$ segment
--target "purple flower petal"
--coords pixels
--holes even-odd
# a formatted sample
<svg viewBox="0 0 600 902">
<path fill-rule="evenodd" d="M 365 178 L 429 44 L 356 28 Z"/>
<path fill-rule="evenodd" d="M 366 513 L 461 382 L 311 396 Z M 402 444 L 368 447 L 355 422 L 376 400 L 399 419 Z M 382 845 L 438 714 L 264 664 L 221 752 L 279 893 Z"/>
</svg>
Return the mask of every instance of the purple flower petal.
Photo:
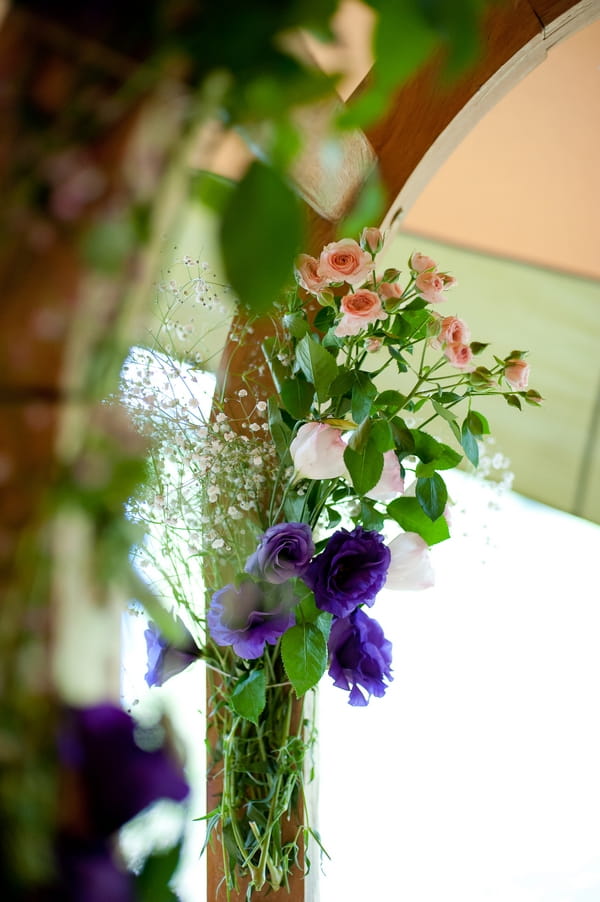
<svg viewBox="0 0 600 902">
<path fill-rule="evenodd" d="M 147 671 L 145 675 L 145 680 L 148 686 L 162 686 L 168 679 L 184 670 L 199 657 L 198 649 L 192 637 L 182 624 L 178 621 L 183 634 L 182 645 L 171 645 L 162 635 L 153 623 L 149 623 L 148 629 L 144 632 L 147 650 Z"/>
<path fill-rule="evenodd" d="M 392 645 L 385 637 L 379 623 L 359 609 L 346 618 L 334 620 L 329 639 L 330 666 L 329 675 L 333 678 L 335 686 L 350 692 L 349 704 L 353 706 L 366 706 L 371 695 L 382 697 L 385 693 L 387 686 L 385 680 L 391 681 L 391 655 Z M 360 687 L 368 693 L 366 699 Z"/>
<path fill-rule="evenodd" d="M 245 571 L 271 583 L 278 584 L 294 577 L 300 577 L 306 569 L 315 551 L 311 529 L 307 524 L 296 522 L 278 524 L 267 529 L 261 538 L 257 550 L 247 559 Z"/>
<path fill-rule="evenodd" d="M 261 656 L 267 643 L 275 645 L 281 636 L 295 621 L 292 607 L 297 599 L 282 587 L 276 593 L 272 590 L 268 594 L 258 585 L 249 581 L 244 581 L 237 587 L 231 584 L 214 593 L 207 615 L 207 623 L 211 637 L 219 645 L 231 645 L 238 656 L 248 659 L 254 659 Z"/>
<path fill-rule="evenodd" d="M 379 533 L 356 527 L 351 533 L 342 528 L 331 536 L 323 552 L 314 558 L 303 577 L 304 581 L 313 589 L 317 606 L 339 618 L 347 617 L 361 604 L 372 605 L 378 593 L 384 585 L 390 562 L 390 552 Z"/>
<path fill-rule="evenodd" d="M 58 870 L 60 875 L 58 884 L 50 889 L 47 902 L 110 902 L 134 902 L 135 897 L 133 876 L 117 865 L 113 858 L 110 847 L 106 841 L 90 842 L 63 836 L 58 843 L 57 860 Z"/>
<path fill-rule="evenodd" d="M 77 771 L 83 783 L 90 830 L 93 836 L 107 837 L 137 814 L 159 798 L 169 798 L 180 802 L 188 795 L 189 789 L 179 766 L 160 748 L 148 751 L 140 747 L 135 738 L 139 730 L 132 718 L 121 709 L 111 704 L 101 704 L 94 707 L 70 710 L 67 722 L 61 733 L 59 749 L 64 766 Z"/>
</svg>

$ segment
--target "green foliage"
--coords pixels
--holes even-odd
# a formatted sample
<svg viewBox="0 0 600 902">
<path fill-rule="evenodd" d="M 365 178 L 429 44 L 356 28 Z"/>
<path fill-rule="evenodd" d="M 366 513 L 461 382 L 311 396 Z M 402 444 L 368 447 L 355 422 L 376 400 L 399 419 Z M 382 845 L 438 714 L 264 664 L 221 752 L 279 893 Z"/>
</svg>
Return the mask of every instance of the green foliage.
<svg viewBox="0 0 600 902">
<path fill-rule="evenodd" d="M 315 686 L 321 678 L 327 666 L 327 643 L 322 629 L 315 623 L 306 622 L 288 629 L 282 639 L 281 650 L 284 667 L 298 697 L 302 696 L 307 691 Z"/>
<path fill-rule="evenodd" d="M 433 519 L 429 517 L 416 497 L 405 496 L 396 499 L 387 505 L 387 514 L 399 524 L 405 532 L 414 532 L 419 534 L 427 544 L 431 546 L 449 538 L 450 534 L 448 524 L 443 515 Z"/>
<path fill-rule="evenodd" d="M 139 902 L 176 902 L 177 897 L 172 891 L 169 886 L 179 862 L 181 850 L 181 843 L 163 852 L 155 852 L 146 859 L 142 868 L 135 878 L 136 898 Z"/>
<path fill-rule="evenodd" d="M 230 696 L 232 707 L 238 714 L 255 724 L 258 724 L 258 718 L 264 709 L 266 701 L 266 680 L 263 668 L 251 670 L 238 681 Z"/>
<path fill-rule="evenodd" d="M 292 190 L 275 170 L 256 161 L 250 167 L 233 192 L 224 210 L 221 223 L 221 246 L 228 277 L 240 303 L 258 313 L 268 310 L 290 279 L 291 261 L 299 249 L 302 233 L 299 203 Z"/>
</svg>

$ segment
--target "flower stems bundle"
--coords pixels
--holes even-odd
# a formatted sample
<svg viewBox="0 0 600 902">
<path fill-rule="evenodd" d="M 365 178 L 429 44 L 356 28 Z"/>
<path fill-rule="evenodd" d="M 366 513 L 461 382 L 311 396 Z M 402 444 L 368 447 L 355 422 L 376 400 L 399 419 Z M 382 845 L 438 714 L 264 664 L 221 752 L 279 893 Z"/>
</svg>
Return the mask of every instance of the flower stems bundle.
<svg viewBox="0 0 600 902">
<path fill-rule="evenodd" d="M 210 440 L 199 454 L 188 447 L 190 482 L 202 487 L 204 543 L 202 554 L 208 603 L 199 652 L 209 666 L 213 687 L 209 717 L 215 758 L 214 770 L 223 782 L 218 806 L 207 815 L 209 827 L 221 836 L 226 886 L 233 890 L 240 875 L 249 891 L 286 886 L 292 868 L 309 866 L 301 850 L 310 835 L 318 839 L 305 815 L 303 779 L 316 733 L 302 703 L 326 672 L 355 708 L 383 696 L 392 677 L 392 645 L 370 612 L 380 591 L 425 589 L 434 583 L 429 548 L 449 537 L 447 488 L 442 474 L 466 461 L 477 467 L 480 440 L 490 431 L 486 417 L 472 406 L 478 396 L 500 395 L 512 406 L 541 403 L 540 395 L 528 387 L 529 369 L 524 351 L 513 351 L 489 364 L 478 363 L 488 345 L 472 340 L 467 324 L 457 316 L 439 313 L 456 281 L 425 254 L 413 253 L 404 279 L 399 269 L 378 267 L 384 237 L 377 228 L 364 229 L 360 241 L 345 239 L 326 245 L 318 259 L 302 253 L 296 261 L 294 289 L 278 302 L 272 316 L 273 333 L 262 345 L 276 391 L 268 402 L 252 400 L 252 389 L 240 391 L 251 406 L 246 421 L 232 424 L 222 412 L 201 428 Z M 154 664 L 168 668 L 169 646 L 164 642 Z M 436 436 L 445 429 L 450 444 Z"/>
</svg>

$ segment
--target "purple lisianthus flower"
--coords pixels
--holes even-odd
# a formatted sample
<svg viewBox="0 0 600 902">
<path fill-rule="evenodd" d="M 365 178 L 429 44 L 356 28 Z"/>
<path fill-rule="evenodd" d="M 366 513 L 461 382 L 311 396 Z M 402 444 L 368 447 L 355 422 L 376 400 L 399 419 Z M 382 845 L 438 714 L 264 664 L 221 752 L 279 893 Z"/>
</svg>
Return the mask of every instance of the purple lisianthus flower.
<svg viewBox="0 0 600 902">
<path fill-rule="evenodd" d="M 207 614 L 207 621 L 210 634 L 216 643 L 224 646 L 231 645 L 238 656 L 248 659 L 261 657 L 266 643 L 274 645 L 285 631 L 296 622 L 291 608 L 296 600 L 290 593 L 281 590 L 268 592 L 262 587 L 251 581 L 244 581 L 238 586 L 230 584 L 214 594 Z"/>
<path fill-rule="evenodd" d="M 108 840 L 90 841 L 77 837 L 60 837 L 56 854 L 58 874 L 56 884 L 43 896 L 44 902 L 113 902 L 135 902 L 136 895 L 133 876 L 115 861 Z"/>
<path fill-rule="evenodd" d="M 377 594 L 384 585 L 390 562 L 390 552 L 381 535 L 374 531 L 365 530 L 359 526 L 350 532 L 342 528 L 331 536 L 323 552 L 314 558 L 302 578 L 314 592 L 316 604 L 319 608 L 341 618 L 348 616 L 361 604 L 372 605 Z"/>
<path fill-rule="evenodd" d="M 310 527 L 306 524 L 297 522 L 279 524 L 268 528 L 261 538 L 257 550 L 247 559 L 245 571 L 271 583 L 279 584 L 291 578 L 302 576 L 314 553 L 315 549 Z"/>
<path fill-rule="evenodd" d="M 335 687 L 350 691 L 349 704 L 353 706 L 366 706 L 371 695 L 382 698 L 387 688 L 385 680 L 391 681 L 391 642 L 385 638 L 382 628 L 377 621 L 369 617 L 361 610 L 357 608 L 349 617 L 335 620 L 332 627 L 328 643 L 330 659 L 329 675 L 333 678 Z M 360 687 L 368 693 L 366 699 Z"/>
<path fill-rule="evenodd" d="M 181 624 L 182 636 L 181 644 L 173 645 L 161 634 L 154 623 L 150 622 L 144 633 L 147 651 L 147 671 L 145 675 L 145 680 L 148 686 L 161 686 L 171 677 L 181 672 L 199 657 L 199 651 L 191 635 Z"/>
<path fill-rule="evenodd" d="M 166 797 L 180 802 L 188 796 L 189 789 L 179 765 L 161 748 L 144 749 L 135 740 L 145 735 L 127 713 L 114 705 L 108 703 L 80 709 L 70 709 L 60 735 L 59 746 L 60 757 L 66 770 L 73 773 L 80 783 L 86 813 L 87 833 L 90 839 L 107 837 L 156 800 Z"/>
</svg>

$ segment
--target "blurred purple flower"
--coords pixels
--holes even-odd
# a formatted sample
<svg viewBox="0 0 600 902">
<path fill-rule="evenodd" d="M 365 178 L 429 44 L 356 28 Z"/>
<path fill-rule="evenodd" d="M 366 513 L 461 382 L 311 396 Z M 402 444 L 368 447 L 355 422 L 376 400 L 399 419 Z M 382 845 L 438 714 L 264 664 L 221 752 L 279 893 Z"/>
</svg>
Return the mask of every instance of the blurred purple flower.
<svg viewBox="0 0 600 902">
<path fill-rule="evenodd" d="M 71 837 L 62 837 L 59 842 L 57 858 L 59 881 L 44 898 L 44 902 L 113 902 L 132 902 L 136 899 L 133 876 L 115 862 L 110 845 L 106 840 L 88 841 Z"/>
<path fill-rule="evenodd" d="M 261 656 L 267 643 L 274 645 L 285 631 L 294 624 L 295 618 L 292 609 L 296 599 L 291 592 L 286 592 L 283 588 L 276 591 L 267 592 L 254 582 L 244 581 L 238 586 L 230 584 L 214 594 L 207 614 L 207 621 L 210 634 L 216 643 L 223 646 L 231 645 L 236 653 L 242 658 L 253 659 Z"/>
<path fill-rule="evenodd" d="M 59 753 L 66 771 L 75 774 L 80 781 L 89 839 L 107 837 L 156 800 L 166 797 L 180 802 L 187 797 L 189 790 L 181 769 L 163 748 L 156 748 L 155 735 L 140 729 L 126 712 L 109 703 L 87 708 L 69 710 L 66 723 L 61 732 L 59 743 Z M 152 746 L 151 751 L 141 747 L 138 742 Z"/>
<path fill-rule="evenodd" d="M 144 633 L 147 651 L 147 671 L 145 675 L 145 680 L 148 686 L 162 686 L 168 679 L 184 670 L 199 657 L 199 650 L 191 635 L 179 621 L 182 634 L 182 641 L 176 645 L 170 644 L 166 638 L 162 635 L 154 623 L 150 622 Z"/>
<path fill-rule="evenodd" d="M 307 524 L 296 522 L 276 524 L 268 529 L 261 538 L 257 550 L 247 559 L 245 571 L 271 583 L 280 584 L 290 578 L 302 576 L 315 551 L 311 529 Z"/>
<path fill-rule="evenodd" d="M 350 691 L 349 704 L 353 706 L 366 706 L 371 695 L 382 698 L 387 688 L 385 680 L 391 681 L 391 642 L 386 639 L 379 623 L 359 609 L 348 617 L 334 620 L 329 639 L 330 668 L 329 675 L 333 678 L 335 687 Z M 368 693 L 367 699 L 359 687 Z"/>
<path fill-rule="evenodd" d="M 384 585 L 390 561 L 390 552 L 379 533 L 366 530 L 359 526 L 350 532 L 344 529 L 339 530 L 330 537 L 323 552 L 313 559 L 303 577 L 308 586 L 313 589 L 317 606 L 339 618 L 346 617 L 361 604 L 372 605 L 377 594 Z"/>
</svg>

